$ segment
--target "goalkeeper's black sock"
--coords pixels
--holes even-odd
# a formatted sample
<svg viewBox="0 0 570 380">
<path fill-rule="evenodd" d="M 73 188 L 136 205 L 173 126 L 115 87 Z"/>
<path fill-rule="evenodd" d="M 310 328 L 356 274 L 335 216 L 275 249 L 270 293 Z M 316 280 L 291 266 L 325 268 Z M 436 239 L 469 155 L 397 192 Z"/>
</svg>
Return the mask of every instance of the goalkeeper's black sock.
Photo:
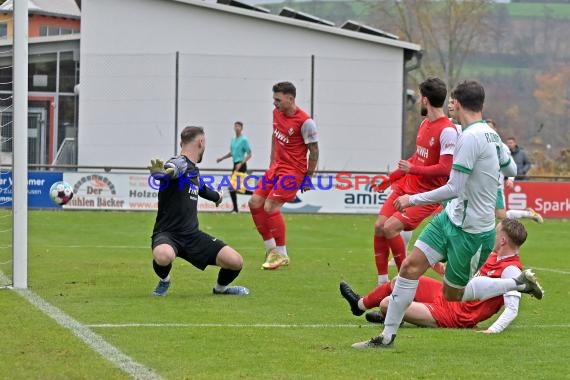
<svg viewBox="0 0 570 380">
<path fill-rule="evenodd" d="M 217 284 L 222 286 L 226 286 L 230 284 L 235 278 L 237 278 L 241 270 L 233 270 L 221 268 L 218 275 Z"/>
<path fill-rule="evenodd" d="M 163 280 L 167 279 L 169 275 L 170 271 L 172 267 L 172 264 L 170 263 L 166 266 L 160 266 L 154 259 L 153 262 L 153 268 L 158 277 Z"/>
</svg>

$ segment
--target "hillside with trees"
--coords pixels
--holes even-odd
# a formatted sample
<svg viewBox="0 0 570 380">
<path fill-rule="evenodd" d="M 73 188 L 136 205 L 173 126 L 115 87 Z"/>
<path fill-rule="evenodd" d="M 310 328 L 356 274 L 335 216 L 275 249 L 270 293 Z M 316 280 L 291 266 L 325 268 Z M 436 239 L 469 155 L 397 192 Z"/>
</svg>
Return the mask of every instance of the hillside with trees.
<svg viewBox="0 0 570 380">
<path fill-rule="evenodd" d="M 535 175 L 552 174 L 570 176 L 570 1 L 500 3 L 489 0 L 441 0 L 437 1 L 419 0 L 354 0 L 350 1 L 330 0 L 295 1 L 288 0 L 281 3 L 263 5 L 276 13 L 285 6 L 334 22 L 337 26 L 350 19 L 397 35 L 401 39 L 420 44 L 424 53 L 420 69 L 410 72 L 411 89 L 428 76 L 436 75 L 446 79 L 451 87 L 461 80 L 471 78 L 483 82 L 487 93 L 485 116 L 496 120 L 503 138 L 515 136 L 522 147 L 526 148 L 536 164 L 530 173 Z M 409 154 L 414 148 L 414 137 L 420 116 L 411 112 L 406 131 L 406 146 Z"/>
</svg>

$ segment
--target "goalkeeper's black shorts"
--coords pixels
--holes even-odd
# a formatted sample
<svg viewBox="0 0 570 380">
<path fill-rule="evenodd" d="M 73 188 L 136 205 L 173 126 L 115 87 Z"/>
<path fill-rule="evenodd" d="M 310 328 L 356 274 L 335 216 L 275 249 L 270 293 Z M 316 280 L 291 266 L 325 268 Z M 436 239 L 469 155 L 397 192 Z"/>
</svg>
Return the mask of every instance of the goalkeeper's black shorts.
<svg viewBox="0 0 570 380">
<path fill-rule="evenodd" d="M 161 232 L 157 233 L 152 236 L 152 248 L 162 244 L 168 244 L 173 248 L 177 256 L 187 261 L 197 268 L 203 270 L 209 265 L 216 265 L 216 259 L 219 252 L 226 245 L 223 241 L 213 237 L 201 231 L 198 231 L 189 235 L 174 234 L 167 232 Z"/>
</svg>

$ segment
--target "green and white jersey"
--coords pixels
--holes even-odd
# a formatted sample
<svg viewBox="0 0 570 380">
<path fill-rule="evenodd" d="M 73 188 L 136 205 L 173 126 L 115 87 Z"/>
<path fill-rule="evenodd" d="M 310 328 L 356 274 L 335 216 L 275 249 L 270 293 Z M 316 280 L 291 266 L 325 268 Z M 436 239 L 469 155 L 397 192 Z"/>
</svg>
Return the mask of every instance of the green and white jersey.
<svg viewBox="0 0 570 380">
<path fill-rule="evenodd" d="M 510 156 L 503 144 L 498 134 L 483 121 L 478 121 L 465 127 L 458 139 L 454 154 L 452 169 L 469 175 L 466 185 L 458 195 L 448 203 L 445 210 L 452 223 L 469 233 L 480 233 L 492 230 L 495 226 L 495 207 L 500 175 L 500 167 L 507 166 L 510 161 Z"/>
</svg>

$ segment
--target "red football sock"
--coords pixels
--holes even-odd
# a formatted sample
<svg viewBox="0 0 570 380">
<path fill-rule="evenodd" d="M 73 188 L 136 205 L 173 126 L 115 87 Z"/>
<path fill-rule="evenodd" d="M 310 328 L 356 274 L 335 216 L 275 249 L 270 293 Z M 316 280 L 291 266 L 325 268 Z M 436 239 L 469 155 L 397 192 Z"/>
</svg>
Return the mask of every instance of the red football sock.
<svg viewBox="0 0 570 380">
<path fill-rule="evenodd" d="M 399 270 L 406 256 L 406 248 L 403 239 L 399 233 L 397 235 L 391 238 L 387 238 L 386 240 L 391 250 L 395 262 L 398 269 Z"/>
<path fill-rule="evenodd" d="M 268 218 L 268 214 L 264 210 L 263 206 L 257 208 L 249 208 L 255 225 L 260 235 L 262 236 L 263 240 L 268 240 L 274 237 L 269 227 Z"/>
<path fill-rule="evenodd" d="M 381 236 L 376 236 L 375 234 L 374 239 L 374 251 L 375 261 L 377 269 L 377 275 L 388 275 L 388 266 L 389 246 L 387 241 L 385 237 Z"/>
<path fill-rule="evenodd" d="M 274 238 L 277 246 L 284 246 L 286 239 L 286 228 L 284 219 L 279 209 L 267 215 L 267 224 L 270 230 L 271 234 Z"/>
<path fill-rule="evenodd" d="M 371 309 L 379 306 L 381 301 L 383 299 L 391 294 L 392 290 L 391 282 L 388 282 L 378 286 L 363 298 L 363 304 L 367 309 Z"/>
</svg>

